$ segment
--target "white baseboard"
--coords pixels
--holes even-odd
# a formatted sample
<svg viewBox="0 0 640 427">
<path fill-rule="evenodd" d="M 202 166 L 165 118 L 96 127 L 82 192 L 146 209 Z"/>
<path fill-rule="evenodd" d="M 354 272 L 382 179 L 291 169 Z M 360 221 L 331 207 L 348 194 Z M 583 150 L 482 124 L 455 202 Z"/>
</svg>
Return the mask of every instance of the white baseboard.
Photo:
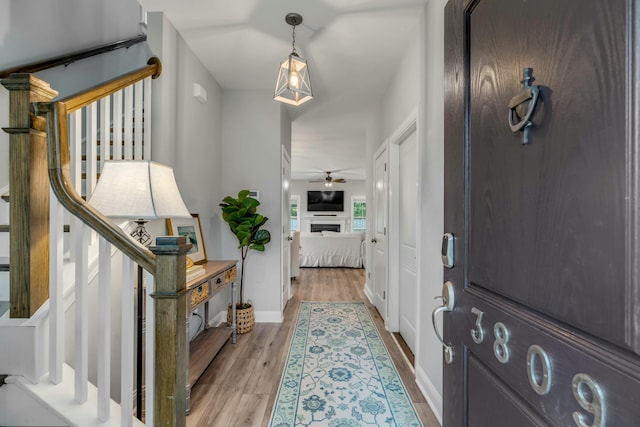
<svg viewBox="0 0 640 427">
<path fill-rule="evenodd" d="M 368 286 L 368 282 L 366 282 L 365 285 L 364 289 L 364 293 L 370 303 L 375 305 L 373 301 L 374 299 L 373 294 Z"/>
<path fill-rule="evenodd" d="M 415 369 L 416 379 L 416 383 L 421 391 L 440 425 L 442 425 L 442 396 L 424 371 L 420 366 L 416 366 Z"/>
<path fill-rule="evenodd" d="M 211 327 L 216 327 L 222 324 L 226 324 L 227 320 L 227 310 L 225 309 L 217 313 L 214 317 L 210 317 L 208 324 Z"/>
</svg>

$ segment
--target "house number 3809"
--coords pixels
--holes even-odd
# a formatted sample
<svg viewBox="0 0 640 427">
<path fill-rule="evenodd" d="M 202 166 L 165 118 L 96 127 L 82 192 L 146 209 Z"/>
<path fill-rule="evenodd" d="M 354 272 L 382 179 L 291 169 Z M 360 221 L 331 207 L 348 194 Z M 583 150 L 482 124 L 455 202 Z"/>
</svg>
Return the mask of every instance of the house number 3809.
<svg viewBox="0 0 640 427">
<path fill-rule="evenodd" d="M 606 427 L 606 407 L 603 390 L 593 378 L 583 373 L 578 373 L 573 377 L 571 386 L 575 399 L 585 412 L 592 415 L 588 416 L 577 411 L 572 414 L 575 424 L 579 427 Z M 530 384 L 534 391 L 540 395 L 545 395 L 550 392 L 553 378 L 552 359 L 544 349 L 537 345 L 531 345 L 527 353 L 527 373 Z M 504 364 L 508 363 L 510 358 L 510 350 L 508 344 L 510 337 L 510 330 L 501 322 L 496 322 L 493 329 L 495 338 L 493 345 L 494 354 L 497 360 Z M 475 326 L 471 331 L 471 337 L 476 344 L 481 344 L 484 340 L 484 332 L 482 321 L 484 313 L 473 306 L 471 311 L 476 317 Z M 588 424 L 589 418 L 593 419 L 592 424 Z"/>
</svg>

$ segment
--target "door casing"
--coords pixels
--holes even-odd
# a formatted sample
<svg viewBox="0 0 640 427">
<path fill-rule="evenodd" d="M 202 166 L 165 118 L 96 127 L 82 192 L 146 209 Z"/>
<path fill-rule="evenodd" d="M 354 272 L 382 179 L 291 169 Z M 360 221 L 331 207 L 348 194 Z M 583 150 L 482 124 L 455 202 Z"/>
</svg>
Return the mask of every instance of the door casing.
<svg viewBox="0 0 640 427">
<path fill-rule="evenodd" d="M 387 300 L 388 314 L 386 320 L 386 328 L 394 333 L 400 330 L 400 277 L 401 273 L 400 264 L 400 252 L 401 248 L 400 229 L 401 215 L 399 211 L 400 179 L 400 144 L 415 131 L 417 139 L 418 185 L 416 192 L 417 201 L 416 222 L 416 231 L 417 235 L 416 250 L 416 287 L 415 312 L 419 314 L 420 290 L 422 281 L 420 264 L 421 256 L 421 220 L 422 216 L 420 198 L 422 191 L 422 155 L 423 151 L 421 146 L 422 136 L 421 108 L 418 104 L 398 127 L 389 138 L 389 228 L 388 236 L 389 244 L 389 261 L 388 265 L 389 277 Z M 417 360 L 420 340 L 420 322 L 416 318 L 416 338 L 414 354 Z"/>
<path fill-rule="evenodd" d="M 388 308 L 386 295 L 388 291 L 388 241 L 387 237 L 388 231 L 388 211 L 389 207 L 388 200 L 388 141 L 385 141 L 382 145 L 376 152 L 374 156 L 374 178 L 373 182 L 374 190 L 374 216 L 372 225 L 373 239 L 376 243 L 372 242 L 370 247 L 372 252 L 372 265 L 370 269 L 373 277 L 373 292 L 374 294 L 373 303 L 377 308 L 380 313 L 382 318 L 386 321 Z M 385 170 L 379 170 L 381 165 Z"/>
</svg>

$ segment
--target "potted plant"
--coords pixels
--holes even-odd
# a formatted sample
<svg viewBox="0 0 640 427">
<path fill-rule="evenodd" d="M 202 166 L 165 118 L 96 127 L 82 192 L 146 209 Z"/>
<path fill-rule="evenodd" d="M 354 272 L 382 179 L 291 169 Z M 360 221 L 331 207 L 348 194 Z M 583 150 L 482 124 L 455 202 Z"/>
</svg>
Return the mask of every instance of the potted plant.
<svg viewBox="0 0 640 427">
<path fill-rule="evenodd" d="M 238 333 L 245 333 L 253 330 L 254 316 L 252 304 L 244 300 L 244 289 L 245 259 L 251 249 L 263 252 L 266 244 L 270 242 L 271 237 L 269 231 L 261 228 L 269 219 L 258 213 L 257 208 L 261 202 L 249 196 L 249 190 L 241 190 L 236 198 L 229 196 L 225 197 L 220 204 L 224 221 L 228 223 L 231 230 L 238 240 L 241 258 L 240 289 L 240 298 L 236 306 L 236 327 Z M 231 324 L 231 306 L 229 306 L 227 318 L 228 323 Z"/>
</svg>

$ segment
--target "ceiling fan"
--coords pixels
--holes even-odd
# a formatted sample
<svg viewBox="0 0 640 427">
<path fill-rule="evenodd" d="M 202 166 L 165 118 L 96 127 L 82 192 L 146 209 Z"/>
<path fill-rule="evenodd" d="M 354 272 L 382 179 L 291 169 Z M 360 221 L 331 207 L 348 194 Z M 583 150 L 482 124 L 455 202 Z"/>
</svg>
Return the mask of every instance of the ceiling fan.
<svg viewBox="0 0 640 427">
<path fill-rule="evenodd" d="M 327 171 L 325 172 L 326 176 L 325 175 L 324 179 L 314 180 L 308 181 L 312 183 L 319 182 L 324 182 L 325 186 L 329 187 L 334 183 L 346 183 L 346 180 L 342 178 L 332 178 L 331 175 L 331 171 Z"/>
</svg>

